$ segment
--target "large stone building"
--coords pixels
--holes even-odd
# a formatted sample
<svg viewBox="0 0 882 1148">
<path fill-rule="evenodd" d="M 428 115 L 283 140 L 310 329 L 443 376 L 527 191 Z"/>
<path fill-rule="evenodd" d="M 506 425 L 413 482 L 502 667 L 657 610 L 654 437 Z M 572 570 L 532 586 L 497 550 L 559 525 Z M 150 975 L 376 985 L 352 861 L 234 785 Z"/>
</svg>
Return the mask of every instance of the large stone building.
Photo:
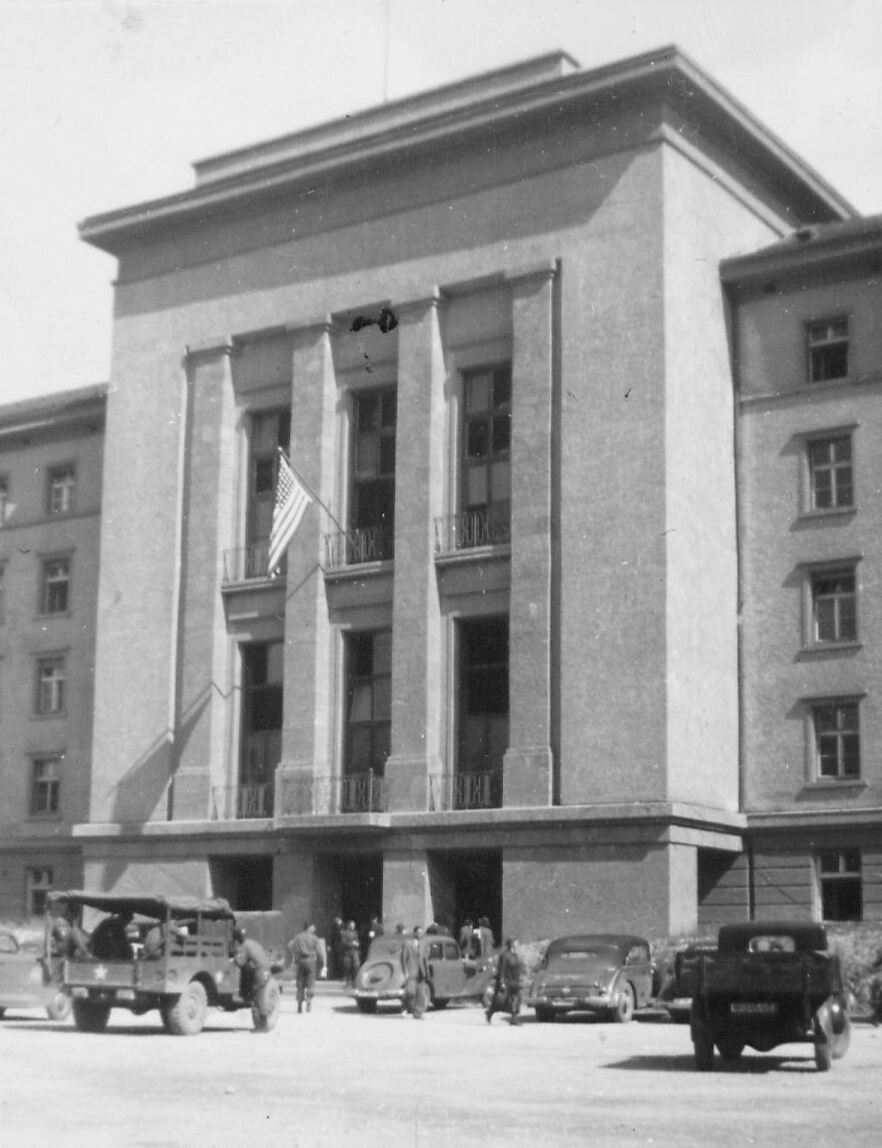
<svg viewBox="0 0 882 1148">
<path fill-rule="evenodd" d="M 755 459 L 736 488 L 736 442 L 743 462 L 753 412 L 742 375 L 734 402 L 728 306 L 719 261 L 756 252 L 807 226 L 837 225 L 855 214 L 844 200 L 678 50 L 668 49 L 588 73 L 558 53 L 198 164 L 192 189 L 85 221 L 82 237 L 118 257 L 112 365 L 107 410 L 90 809 L 75 832 L 89 886 L 216 892 L 243 908 L 277 905 L 292 923 L 379 912 L 408 923 L 486 913 L 499 928 L 533 937 L 582 926 L 677 933 L 766 906 L 755 879 L 778 880 L 766 847 L 801 797 L 767 776 L 762 678 L 741 671 L 748 657 L 775 661 L 748 609 L 739 643 L 739 597 L 771 575 L 738 531 L 752 529 L 745 484 L 765 481 Z M 278 575 L 269 578 L 265 554 L 281 445 L 313 497 Z M 763 527 L 782 553 L 795 539 L 780 523 Z M 725 264 L 725 285 L 737 294 L 738 261 Z"/>
<path fill-rule="evenodd" d="M 48 887 L 80 883 L 82 879 L 82 852 L 72 837 L 72 827 L 89 819 L 95 627 L 101 511 L 103 436 L 106 387 L 97 386 L 43 399 L 0 406 L 0 917 L 40 913 Z"/>
</svg>

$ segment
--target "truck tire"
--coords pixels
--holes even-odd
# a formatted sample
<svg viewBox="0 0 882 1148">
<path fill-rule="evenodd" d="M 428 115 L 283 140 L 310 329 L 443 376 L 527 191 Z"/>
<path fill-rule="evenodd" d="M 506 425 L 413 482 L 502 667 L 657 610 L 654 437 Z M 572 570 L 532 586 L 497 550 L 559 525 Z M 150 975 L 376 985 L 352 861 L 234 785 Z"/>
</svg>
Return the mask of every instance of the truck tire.
<svg viewBox="0 0 882 1148">
<path fill-rule="evenodd" d="M 48 1005 L 46 1011 L 50 1020 L 61 1022 L 65 1021 L 70 1017 L 72 1009 L 72 1002 L 69 995 L 59 990 L 54 996 Z"/>
<path fill-rule="evenodd" d="M 630 984 L 626 984 L 618 992 L 612 1011 L 612 1019 L 617 1023 L 627 1023 L 631 1021 L 633 1016 L 635 1001 L 633 988 Z"/>
<path fill-rule="evenodd" d="M 73 1019 L 77 1029 L 82 1032 L 95 1033 L 101 1033 L 106 1029 L 111 1009 L 109 1005 L 78 999 L 72 1002 Z"/>
<path fill-rule="evenodd" d="M 202 1030 L 207 1012 L 207 995 L 204 986 L 197 980 L 189 983 L 169 1007 L 169 1031 L 174 1035 L 196 1035 Z"/>
<path fill-rule="evenodd" d="M 829 1071 L 832 1065 L 832 1046 L 833 1038 L 829 1007 L 826 1002 L 815 1012 L 813 1020 L 814 1048 L 816 1067 L 819 1072 Z"/>
<path fill-rule="evenodd" d="M 708 1024 L 703 1019 L 692 1017 L 692 1036 L 694 1047 L 695 1068 L 700 1072 L 712 1072 L 714 1068 L 714 1041 L 713 1032 Z"/>
<path fill-rule="evenodd" d="M 281 991 L 278 983 L 272 976 L 259 992 L 256 999 L 252 1005 L 252 1018 L 255 1032 L 269 1032 L 275 1028 L 281 1008 Z"/>
</svg>

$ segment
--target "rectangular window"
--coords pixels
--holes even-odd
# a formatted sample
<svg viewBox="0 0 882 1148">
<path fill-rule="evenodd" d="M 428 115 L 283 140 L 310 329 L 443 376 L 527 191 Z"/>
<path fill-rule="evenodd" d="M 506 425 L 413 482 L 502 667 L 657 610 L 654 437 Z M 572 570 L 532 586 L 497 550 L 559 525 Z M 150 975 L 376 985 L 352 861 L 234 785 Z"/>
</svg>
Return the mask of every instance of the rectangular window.
<svg viewBox="0 0 882 1148">
<path fill-rule="evenodd" d="M 839 317 L 810 323 L 807 328 L 808 360 L 808 378 L 811 383 L 846 378 L 848 374 L 849 331 L 847 317 Z"/>
<path fill-rule="evenodd" d="M 50 515 L 60 515 L 73 513 L 75 506 L 75 500 L 76 482 L 75 469 L 72 464 L 50 468 L 49 474 L 47 504 L 47 510 Z"/>
<path fill-rule="evenodd" d="M 272 812 L 272 791 L 275 770 L 281 758 L 281 734 L 283 721 L 284 641 L 243 645 L 242 735 L 243 740 L 239 774 L 239 811 L 242 816 L 270 816 Z"/>
<path fill-rule="evenodd" d="M 842 570 L 818 572 L 811 575 L 812 621 L 812 641 L 819 644 L 857 641 L 856 577 L 854 567 Z"/>
<path fill-rule="evenodd" d="M 457 773 L 467 779 L 458 784 L 455 795 L 456 807 L 497 806 L 501 803 L 501 771 L 509 733 L 509 624 L 507 616 L 462 621 L 459 628 L 458 685 L 458 704 L 459 727 Z M 479 784 L 475 779 L 479 776 L 484 780 Z"/>
<path fill-rule="evenodd" d="M 251 425 L 248 506 L 248 540 L 250 547 L 265 544 L 270 536 L 278 472 L 278 455 L 279 447 L 288 453 L 290 447 L 291 413 L 287 410 L 255 413 L 252 417 Z M 265 561 L 258 573 L 266 574 Z"/>
<path fill-rule="evenodd" d="M 60 614 L 67 613 L 69 606 L 70 574 L 70 560 L 66 558 L 55 558 L 44 561 L 42 569 L 41 612 L 45 614 Z"/>
<path fill-rule="evenodd" d="M 468 373 L 464 380 L 461 477 L 461 509 L 464 514 L 458 543 L 463 546 L 483 545 L 509 541 L 510 532 L 511 454 L 511 372 L 508 364 Z"/>
<path fill-rule="evenodd" d="M 60 805 L 61 758 L 54 756 L 34 760 L 32 765 L 31 816 L 51 816 L 59 814 Z"/>
<path fill-rule="evenodd" d="M 51 868 L 45 867 L 38 868 L 27 868 L 26 873 L 25 904 L 27 914 L 32 917 L 38 917 L 43 915 L 45 909 L 47 896 L 53 885 L 53 872 Z"/>
<path fill-rule="evenodd" d="M 832 701 L 814 705 L 812 711 L 816 776 L 820 779 L 847 780 L 860 778 L 860 748 L 859 707 L 857 702 L 847 701 Z"/>
<path fill-rule="evenodd" d="M 807 443 L 807 456 L 809 476 L 809 510 L 826 510 L 853 506 L 854 494 L 851 435 L 847 434 L 814 439 Z"/>
<path fill-rule="evenodd" d="M 38 659 L 38 675 L 36 705 L 36 712 L 43 716 L 64 714 L 66 699 L 66 675 L 65 658 L 58 656 Z"/>
<path fill-rule="evenodd" d="M 839 851 L 824 851 L 819 854 L 817 860 L 822 917 L 826 921 L 862 921 L 862 861 L 859 849 Z"/>
<path fill-rule="evenodd" d="M 372 771 L 382 777 L 391 742 L 391 674 L 392 632 L 387 630 L 347 634 L 346 639 L 346 708 L 344 751 L 344 772 L 348 777 Z"/>
<path fill-rule="evenodd" d="M 394 552 L 395 469 L 397 421 L 397 392 L 394 388 L 354 396 L 352 414 L 351 497 L 347 546 L 347 564 L 392 559 Z"/>
</svg>

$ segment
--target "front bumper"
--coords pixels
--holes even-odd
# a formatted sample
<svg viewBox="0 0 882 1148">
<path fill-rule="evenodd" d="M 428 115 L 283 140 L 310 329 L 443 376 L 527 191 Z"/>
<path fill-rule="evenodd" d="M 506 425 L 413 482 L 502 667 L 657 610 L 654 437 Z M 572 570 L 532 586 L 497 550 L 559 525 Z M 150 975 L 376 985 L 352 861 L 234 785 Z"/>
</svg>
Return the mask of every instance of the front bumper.
<svg viewBox="0 0 882 1148">
<path fill-rule="evenodd" d="M 375 1001 L 379 1003 L 386 1002 L 402 1002 L 404 999 L 404 987 L 394 990 L 381 991 L 357 988 L 350 990 L 352 995 L 357 1000 Z"/>
<path fill-rule="evenodd" d="M 529 995 L 525 1001 L 526 1005 L 535 1009 L 543 1009 L 559 1013 L 578 1011 L 601 1013 L 609 1012 L 614 1006 L 614 1000 L 607 994 L 589 993 L 572 993 L 558 994 L 552 993 L 540 995 Z"/>
</svg>

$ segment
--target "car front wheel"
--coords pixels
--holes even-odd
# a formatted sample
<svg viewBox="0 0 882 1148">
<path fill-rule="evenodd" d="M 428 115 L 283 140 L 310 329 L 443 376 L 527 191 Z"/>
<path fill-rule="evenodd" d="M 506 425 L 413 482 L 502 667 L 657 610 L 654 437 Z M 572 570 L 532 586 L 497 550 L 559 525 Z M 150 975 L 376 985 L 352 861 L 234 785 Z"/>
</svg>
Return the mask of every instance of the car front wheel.
<svg viewBox="0 0 882 1148">
<path fill-rule="evenodd" d="M 276 980 L 272 977 L 261 990 L 252 1008 L 252 1016 L 255 1032 L 268 1032 L 275 1028 L 281 1008 L 281 991 Z"/>
<path fill-rule="evenodd" d="M 61 1022 L 65 1021 L 70 1017 L 72 1009 L 72 1001 L 68 994 L 58 991 L 55 995 L 47 1007 L 47 1013 L 50 1020 Z"/>
<path fill-rule="evenodd" d="M 616 998 L 612 1013 L 613 1020 L 618 1023 L 627 1023 L 631 1021 L 633 1015 L 635 1002 L 633 988 L 628 984 L 623 987 L 619 992 Z"/>
</svg>

